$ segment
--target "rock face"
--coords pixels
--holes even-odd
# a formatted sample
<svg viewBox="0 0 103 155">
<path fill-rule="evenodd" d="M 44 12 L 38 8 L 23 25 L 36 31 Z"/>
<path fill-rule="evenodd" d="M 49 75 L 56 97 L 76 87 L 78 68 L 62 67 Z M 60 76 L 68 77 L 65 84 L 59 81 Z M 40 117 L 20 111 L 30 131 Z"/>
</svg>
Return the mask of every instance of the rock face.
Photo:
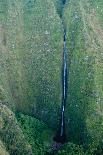
<svg viewBox="0 0 103 155">
<path fill-rule="evenodd" d="M 0 13 L 0 73 L 1 71 L 0 78 L 0 95 L 1 99 L 14 103 L 14 107 L 18 110 L 31 115 L 35 115 L 36 117 L 46 121 L 49 125 L 53 126 L 58 123 L 53 120 L 58 120 L 58 111 L 60 107 L 61 101 L 61 75 L 63 39 L 62 38 L 62 25 L 58 14 L 57 13 L 53 2 L 49 0 L 43 0 L 45 1 L 40 0 L 36 1 L 32 0 L 23 0 L 19 2 L 14 0 L 6 2 L 6 0 L 0 2 L 0 6 L 2 9 Z"/>
</svg>

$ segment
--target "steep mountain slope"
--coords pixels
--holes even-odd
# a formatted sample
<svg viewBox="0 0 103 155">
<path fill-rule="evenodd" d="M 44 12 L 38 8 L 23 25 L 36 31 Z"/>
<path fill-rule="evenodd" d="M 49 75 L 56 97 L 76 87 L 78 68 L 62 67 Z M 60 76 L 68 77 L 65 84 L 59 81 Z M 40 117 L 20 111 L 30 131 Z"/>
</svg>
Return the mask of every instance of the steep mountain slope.
<svg viewBox="0 0 103 155">
<path fill-rule="evenodd" d="M 44 155 L 52 141 L 53 134 L 58 128 L 62 95 L 62 78 L 63 52 L 63 21 L 66 27 L 66 38 L 68 70 L 68 87 L 66 109 L 65 115 L 67 139 L 70 143 L 65 144 L 62 150 L 57 153 L 61 155 L 71 153 L 69 154 L 92 155 L 103 154 L 103 95 L 103 18 L 103 4 L 102 0 L 23 0 L 1 0 L 0 3 L 0 100 L 6 102 L 6 106 L 0 103 L 0 147 L 4 153 L 6 154 L 10 153 L 10 155 L 16 150 L 18 154 L 31 154 Z M 15 117 L 14 113 L 12 113 L 10 109 L 12 109 L 17 115 L 17 120 Z M 53 129 L 53 131 L 47 127 L 47 125 Z M 20 112 L 23 113 L 18 115 Z M 43 122 L 47 124 L 46 126 Z"/>
<path fill-rule="evenodd" d="M 95 149 L 102 141 L 103 135 L 103 108 L 102 104 L 103 100 L 103 48 L 102 40 L 103 22 L 102 24 L 103 19 L 100 11 L 97 11 L 102 9 L 103 4 L 97 1 L 79 0 L 81 1 L 72 0 L 66 5 L 65 9 L 64 16 L 67 29 L 67 35 L 68 57 L 68 99 L 66 111 L 67 120 L 67 124 L 69 132 L 69 139 L 77 143 L 81 143 L 84 145 L 88 145 L 93 144 Z"/>
<path fill-rule="evenodd" d="M 1 70 L 0 79 L 0 93 L 1 99 L 3 98 L 7 101 L 14 103 L 16 110 L 21 111 L 28 114 L 33 115 L 45 121 L 53 127 L 57 124 L 58 116 L 58 111 L 60 106 L 61 96 L 61 77 L 62 55 L 62 46 L 63 42 L 62 35 L 62 25 L 59 17 L 54 6 L 53 2 L 49 0 L 43 0 L 33 1 L 35 0 L 17 1 L 14 0 L 10 1 L 2 0 L 0 5 L 1 9 L 0 18 L 0 50 L 0 72 Z"/>
</svg>

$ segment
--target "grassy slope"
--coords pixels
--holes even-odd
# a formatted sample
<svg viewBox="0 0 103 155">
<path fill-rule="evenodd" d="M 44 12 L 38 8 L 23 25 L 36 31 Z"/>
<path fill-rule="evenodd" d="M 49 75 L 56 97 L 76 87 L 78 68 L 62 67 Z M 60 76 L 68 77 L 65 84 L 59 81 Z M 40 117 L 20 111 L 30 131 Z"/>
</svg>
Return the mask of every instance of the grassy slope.
<svg viewBox="0 0 103 155">
<path fill-rule="evenodd" d="M 95 6 L 97 2 L 100 8 L 100 4 L 96 1 L 92 1 L 90 6 L 89 1 L 85 0 L 86 1 L 82 0 L 76 1 L 77 0 L 73 0 L 68 3 L 67 1 L 67 3 L 64 15 L 67 28 L 67 36 L 68 56 L 68 60 L 69 78 L 68 82 L 69 88 L 66 117 L 67 116 L 68 117 L 67 122 L 68 127 L 69 129 L 70 139 L 75 142 L 78 143 L 83 143 L 91 145 L 91 144 L 95 146 L 94 147 L 95 149 L 98 145 L 102 138 L 103 132 L 103 113 L 102 109 L 103 93 L 103 80 L 102 82 L 103 76 L 103 52 L 102 35 L 101 35 L 103 27 L 102 21 L 100 17 L 101 15 L 94 6 Z"/>
<path fill-rule="evenodd" d="M 61 96 L 61 81 L 62 49 L 63 44 L 62 40 L 62 27 L 61 22 L 52 1 L 48 0 L 29 1 L 29 0 L 24 1 L 24 0 L 20 1 L 10 0 L 12 1 L 0 0 L 0 6 L 2 9 L 0 13 L 0 73 L 1 71 L 0 78 L 0 99 L 3 100 L 9 101 L 15 104 L 18 110 L 29 114 L 33 114 L 40 119 L 44 120 L 53 127 L 57 124 L 58 116 L 58 110 L 60 106 Z"/>
</svg>

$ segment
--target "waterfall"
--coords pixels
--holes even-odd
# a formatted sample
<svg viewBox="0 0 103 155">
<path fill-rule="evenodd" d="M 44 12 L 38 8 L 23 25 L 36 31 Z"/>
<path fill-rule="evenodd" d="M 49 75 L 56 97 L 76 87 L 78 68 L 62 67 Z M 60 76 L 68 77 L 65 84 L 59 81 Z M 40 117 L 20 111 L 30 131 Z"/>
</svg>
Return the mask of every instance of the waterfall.
<svg viewBox="0 0 103 155">
<path fill-rule="evenodd" d="M 62 76 L 62 98 L 61 111 L 60 126 L 58 131 L 55 137 L 54 136 L 54 141 L 61 143 L 65 143 L 66 139 L 65 126 L 65 114 L 64 116 L 66 103 L 67 93 L 67 56 L 66 41 L 66 30 L 64 26 L 64 22 L 63 24 L 64 33 L 63 36 L 64 34 L 63 39 L 63 61 Z"/>
<path fill-rule="evenodd" d="M 62 21 L 63 29 L 63 63 L 62 67 L 63 65 L 62 70 L 62 97 L 61 110 L 60 125 L 56 135 L 54 138 L 54 142 L 55 141 L 58 143 L 65 143 L 66 141 L 65 125 L 65 108 L 66 104 L 67 92 L 67 56 L 66 41 L 66 30 L 65 23 L 63 17 L 63 13 L 64 5 L 66 4 L 66 0 L 62 0 L 62 4 L 63 6 L 61 12 L 60 17 Z"/>
<path fill-rule="evenodd" d="M 64 115 L 66 102 L 66 98 L 67 94 L 66 95 L 67 91 L 67 66 L 66 51 L 66 31 L 64 27 L 64 39 L 63 54 L 63 70 L 62 77 L 63 75 L 62 79 L 63 77 L 62 90 L 63 90 L 62 95 L 62 103 L 61 112 L 62 110 L 61 119 L 61 127 L 60 136 L 62 137 L 63 136 L 63 132 L 66 132 L 64 131 L 64 127 L 65 123 L 64 125 L 65 121 L 64 123 L 65 119 L 64 121 Z"/>
</svg>

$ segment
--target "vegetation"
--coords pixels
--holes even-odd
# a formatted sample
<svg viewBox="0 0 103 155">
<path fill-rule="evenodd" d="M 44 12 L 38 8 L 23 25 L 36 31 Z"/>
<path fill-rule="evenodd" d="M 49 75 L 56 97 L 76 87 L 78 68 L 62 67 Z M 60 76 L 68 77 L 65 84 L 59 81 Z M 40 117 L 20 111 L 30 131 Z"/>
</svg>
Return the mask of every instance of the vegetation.
<svg viewBox="0 0 103 155">
<path fill-rule="evenodd" d="M 0 73 L 1 71 L 0 78 L 0 98 L 3 100 L 13 104 L 16 110 L 30 115 L 34 115 L 38 118 L 44 121 L 49 125 L 56 128 L 58 123 L 59 111 L 61 99 L 61 77 L 62 55 L 62 46 L 63 42 L 62 35 L 62 25 L 59 16 L 56 11 L 54 4 L 51 0 L 36 0 L 38 1 L 30 0 L 26 0 L 18 1 L 13 0 L 9 1 L 5 0 L 1 0 L 0 3 L 1 10 L 0 13 L 0 22 L 1 20 L 0 29 Z"/>
<path fill-rule="evenodd" d="M 98 28 L 102 33 L 102 28 L 103 26 L 100 26 L 101 21 L 95 9 L 96 8 L 92 8 L 89 2 L 90 1 L 82 0 L 78 1 L 74 0 L 70 0 L 65 7 L 64 16 L 67 29 L 67 36 L 68 58 L 68 88 L 69 86 L 68 95 L 68 99 L 66 111 L 67 124 L 69 132 L 69 140 L 70 140 L 75 143 L 81 144 L 85 147 L 89 146 L 90 144 L 95 150 L 102 141 L 103 133 L 103 108 L 102 104 L 103 96 L 103 88 L 102 90 L 103 83 L 102 79 L 103 73 L 103 63 L 102 58 L 103 51 L 102 53 L 103 48 L 102 39 L 99 34 L 97 30 Z M 95 3 L 99 3 L 96 1 L 92 2 Z"/>
<path fill-rule="evenodd" d="M 81 145 L 77 145 L 73 143 L 68 142 L 70 143 L 65 144 L 62 149 L 57 152 L 56 155 L 102 155 L 103 152 L 102 149 L 101 145 L 100 148 L 95 148 L 95 149 L 90 146 L 88 149 L 83 149 L 85 148 Z"/>
<path fill-rule="evenodd" d="M 62 67 L 63 39 L 63 21 L 66 27 L 67 38 L 66 42 L 67 48 L 68 74 L 68 86 L 66 111 L 65 115 L 66 123 L 66 129 L 67 137 L 69 142 L 62 147 L 56 154 L 65 155 L 103 155 L 103 75 L 103 0 L 66 0 L 64 6 L 64 0 L 1 0 L 0 3 L 0 151 L 0 155 L 44 155 L 47 151 L 52 142 L 52 138 L 59 125 L 60 110 L 62 94 L 62 81 L 61 77 Z"/>
<path fill-rule="evenodd" d="M 0 138 L 1 136 L 0 147 L 1 155 L 38 155 L 42 155 L 46 153 L 50 146 L 52 142 L 53 136 L 53 131 L 47 127 L 44 123 L 34 118 L 27 115 L 19 114 L 17 114 L 17 121 L 15 117 L 15 116 L 6 106 L 1 103 L 0 104 Z M 5 144 L 5 148 L 3 144 L 3 142 Z M 9 153 L 8 154 L 6 150 L 8 150 Z"/>
<path fill-rule="evenodd" d="M 46 125 L 42 122 L 34 118 L 27 115 L 19 114 L 17 116 L 18 121 L 23 132 L 27 140 L 31 146 L 34 154 L 37 155 L 42 155 L 46 153 L 52 143 L 53 137 L 53 131 L 46 126 L 48 125 Z"/>
<path fill-rule="evenodd" d="M 1 102 L 0 105 L 0 138 L 3 143 L 3 145 L 4 143 L 7 151 L 8 151 L 10 155 L 32 155 L 32 151 L 31 147 L 27 141 L 26 140 L 21 129 L 20 128 L 18 124 L 14 114 L 4 105 Z M 1 146 L 3 149 L 2 145 Z"/>
<path fill-rule="evenodd" d="M 83 148 L 81 147 L 83 146 L 79 146 L 72 143 L 70 143 L 66 144 L 63 148 L 63 149 L 58 151 L 57 155 L 86 155 L 84 152 Z"/>
<path fill-rule="evenodd" d="M 6 149 L 1 140 L 0 141 L 0 154 L 3 155 L 9 155 L 9 154 L 6 150 Z"/>
</svg>

